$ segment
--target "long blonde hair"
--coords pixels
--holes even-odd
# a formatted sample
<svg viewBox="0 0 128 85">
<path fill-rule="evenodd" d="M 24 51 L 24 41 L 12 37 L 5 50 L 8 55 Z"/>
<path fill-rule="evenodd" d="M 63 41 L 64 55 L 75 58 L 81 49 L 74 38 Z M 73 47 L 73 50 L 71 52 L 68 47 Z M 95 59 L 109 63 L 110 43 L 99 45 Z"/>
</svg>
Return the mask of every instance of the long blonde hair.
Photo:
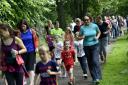
<svg viewBox="0 0 128 85">
<path fill-rule="evenodd" d="M 73 41 L 74 40 L 74 35 L 73 32 L 72 32 L 70 27 L 66 27 L 66 31 L 64 36 L 64 40 L 69 40 L 68 38 L 70 38 L 71 41 Z M 67 31 L 69 31 L 69 35 L 67 34 Z M 69 36 L 69 37 L 68 37 Z"/>
</svg>

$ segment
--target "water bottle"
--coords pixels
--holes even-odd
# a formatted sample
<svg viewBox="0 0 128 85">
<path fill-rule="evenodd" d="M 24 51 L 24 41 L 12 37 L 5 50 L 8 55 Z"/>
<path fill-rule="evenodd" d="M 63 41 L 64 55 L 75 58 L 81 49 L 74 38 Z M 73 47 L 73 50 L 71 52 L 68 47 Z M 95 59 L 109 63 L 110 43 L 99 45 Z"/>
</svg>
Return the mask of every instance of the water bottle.
<svg viewBox="0 0 128 85">
<path fill-rule="evenodd" d="M 11 53 L 13 58 L 17 57 L 16 56 L 15 52 L 16 50 L 15 49 L 11 49 Z"/>
</svg>

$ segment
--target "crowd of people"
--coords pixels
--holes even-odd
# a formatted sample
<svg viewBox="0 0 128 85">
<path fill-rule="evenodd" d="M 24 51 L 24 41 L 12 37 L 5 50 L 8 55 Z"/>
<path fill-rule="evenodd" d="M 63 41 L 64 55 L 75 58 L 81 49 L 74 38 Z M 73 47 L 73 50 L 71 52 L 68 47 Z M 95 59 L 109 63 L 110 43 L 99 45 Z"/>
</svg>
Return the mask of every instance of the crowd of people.
<svg viewBox="0 0 128 85">
<path fill-rule="evenodd" d="M 72 22 L 65 28 L 65 32 L 62 28 L 61 29 L 59 23 L 57 20 L 54 25 L 51 20 L 47 20 L 47 25 L 44 27 L 45 31 L 45 37 L 42 37 L 46 40 L 46 44 L 39 46 L 40 37 L 38 33 L 36 28 L 31 28 L 28 24 L 26 20 L 22 20 L 18 23 L 17 28 L 17 30 L 12 29 L 9 25 L 1 23 L 0 26 L 0 60 L 0 69 L 2 73 L 2 75 L 6 77 L 5 78 L 6 85 L 58 85 L 57 81 L 59 76 L 60 77 L 68 77 L 69 78 L 68 85 L 75 85 L 75 83 L 74 68 L 77 60 L 79 61 L 81 68 L 83 72 L 83 76 L 82 74 L 83 79 L 88 79 L 88 74 L 87 69 L 89 69 L 92 79 L 93 83 L 96 85 L 100 84 L 99 83 L 102 78 L 101 66 L 101 62 L 105 64 L 107 60 L 107 48 L 108 44 L 111 44 L 111 38 L 114 39 L 118 38 L 120 36 L 125 35 L 126 32 L 127 34 L 128 22 L 128 16 L 126 19 L 121 16 L 116 16 L 118 17 L 112 16 L 113 17 L 107 16 L 104 17 L 98 16 L 95 19 L 89 16 L 84 16 L 83 20 L 79 19 L 81 18 L 76 18 L 74 23 L 73 19 Z M 36 62 L 36 53 L 38 53 L 40 57 L 41 60 L 38 62 Z M 18 64 L 21 63 L 22 61 L 22 64 Z"/>
</svg>

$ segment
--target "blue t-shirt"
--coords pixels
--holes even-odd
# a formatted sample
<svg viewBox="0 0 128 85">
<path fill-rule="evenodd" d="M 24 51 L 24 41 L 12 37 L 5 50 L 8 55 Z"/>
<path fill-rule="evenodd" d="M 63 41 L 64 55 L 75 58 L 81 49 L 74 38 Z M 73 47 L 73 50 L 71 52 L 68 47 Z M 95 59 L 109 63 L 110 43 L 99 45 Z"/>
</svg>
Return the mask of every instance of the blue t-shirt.
<svg viewBox="0 0 128 85">
<path fill-rule="evenodd" d="M 47 62 L 49 63 L 43 64 L 41 61 L 37 63 L 35 71 L 36 74 L 40 74 L 40 76 L 41 80 L 40 85 L 57 85 L 56 76 L 57 75 L 49 75 L 47 72 L 47 70 L 52 70 L 50 71 L 57 72 L 61 70 L 58 68 L 56 67 L 58 67 L 57 63 L 51 60 L 52 61 Z"/>
<path fill-rule="evenodd" d="M 27 31 L 28 32 L 25 32 L 21 33 L 21 38 L 27 50 L 27 52 L 33 52 L 35 50 L 34 45 L 34 43 L 32 33 L 29 28 Z"/>
<path fill-rule="evenodd" d="M 86 25 L 81 26 L 80 31 L 80 35 L 85 36 L 83 43 L 83 46 L 90 46 L 94 45 L 98 43 L 98 39 L 95 38 L 97 34 L 99 29 L 97 25 L 93 23 L 88 24 L 90 25 L 84 26 Z"/>
</svg>

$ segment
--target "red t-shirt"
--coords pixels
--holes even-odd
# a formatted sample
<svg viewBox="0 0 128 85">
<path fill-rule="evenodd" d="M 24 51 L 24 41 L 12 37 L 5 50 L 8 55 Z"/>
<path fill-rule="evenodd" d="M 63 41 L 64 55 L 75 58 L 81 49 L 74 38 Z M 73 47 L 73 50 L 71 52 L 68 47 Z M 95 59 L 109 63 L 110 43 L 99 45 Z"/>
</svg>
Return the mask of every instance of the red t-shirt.
<svg viewBox="0 0 128 85">
<path fill-rule="evenodd" d="M 63 50 L 61 54 L 62 59 L 65 65 L 65 66 L 70 65 L 74 65 L 75 53 L 75 51 L 70 49 L 71 50 Z"/>
</svg>

